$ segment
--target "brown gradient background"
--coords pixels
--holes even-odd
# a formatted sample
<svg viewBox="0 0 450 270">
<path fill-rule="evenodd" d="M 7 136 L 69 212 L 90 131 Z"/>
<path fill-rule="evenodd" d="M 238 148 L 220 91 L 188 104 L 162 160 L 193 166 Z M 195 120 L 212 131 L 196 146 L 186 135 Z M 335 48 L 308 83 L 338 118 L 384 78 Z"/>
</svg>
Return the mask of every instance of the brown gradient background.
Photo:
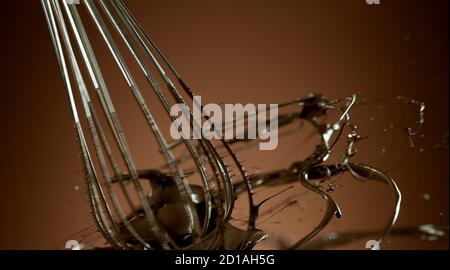
<svg viewBox="0 0 450 270">
<path fill-rule="evenodd" d="M 138 19 L 190 85 L 205 101 L 219 103 L 279 103 L 303 96 L 312 91 L 336 98 L 361 91 L 368 100 L 379 98 L 392 100 L 401 94 L 426 102 L 428 109 L 422 138 L 416 138 L 417 150 L 408 150 L 405 136 L 394 132 L 387 137 L 380 132 L 413 108 L 406 106 L 392 106 L 380 109 L 378 104 L 358 110 L 357 117 L 361 121 L 363 134 L 375 134 L 374 139 L 363 143 L 356 159 L 368 162 L 390 172 L 398 182 L 404 197 L 398 225 L 431 224 L 448 225 L 449 186 L 448 151 L 432 149 L 448 131 L 448 0 L 425 1 L 397 0 L 370 6 L 362 0 L 335 1 L 289 0 L 214 0 L 178 0 L 150 1 L 126 1 Z M 75 185 L 83 186 L 83 175 L 69 109 L 47 28 L 39 1 L 2 1 L 0 7 L 1 61 L 0 122 L 1 126 L 0 211 L 0 249 L 36 249 L 63 248 L 63 240 L 91 225 L 85 193 L 73 190 Z M 347 181 L 335 194 L 345 214 L 342 220 L 332 222 L 325 232 L 380 227 L 388 216 L 391 202 L 382 188 Z M 313 147 L 280 143 L 280 150 L 273 153 L 243 153 L 242 157 L 250 167 L 260 167 L 268 170 L 287 166 L 300 158 L 288 154 L 297 148 L 302 157 Z M 395 249 L 448 249 L 448 238 L 434 242 L 392 237 L 385 247 Z M 342 248 L 363 248 L 363 242 Z M 425 202 L 421 197 L 425 193 L 431 194 L 431 199 Z M 363 122 L 373 116 L 378 120 L 373 123 Z M 293 230 L 280 224 L 280 231 Z M 380 157 L 381 148 L 387 148 L 386 154 Z"/>
</svg>

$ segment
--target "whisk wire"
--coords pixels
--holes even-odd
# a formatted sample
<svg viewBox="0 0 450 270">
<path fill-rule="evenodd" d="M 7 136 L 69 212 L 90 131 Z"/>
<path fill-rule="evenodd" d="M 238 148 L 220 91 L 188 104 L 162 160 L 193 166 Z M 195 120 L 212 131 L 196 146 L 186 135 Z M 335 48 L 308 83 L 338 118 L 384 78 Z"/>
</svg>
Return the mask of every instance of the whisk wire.
<svg viewBox="0 0 450 270">
<path fill-rule="evenodd" d="M 178 244 L 160 223 L 140 182 L 140 176 L 102 72 L 76 5 L 70 4 L 64 0 L 41 0 L 71 108 L 84 165 L 92 210 L 99 228 L 105 238 L 116 248 L 134 248 L 122 237 L 121 230 L 125 228 L 140 245 L 147 249 L 160 248 L 169 249 L 173 247 L 179 248 Z M 204 217 L 201 222 L 192 200 L 193 193 L 184 173 L 165 138 L 120 50 L 94 2 L 90 0 L 82 0 L 83 4 L 94 25 L 138 105 L 163 155 L 182 202 L 185 215 L 192 230 L 190 236 L 194 244 L 199 242 L 211 230 L 213 222 L 218 228 L 230 217 L 234 202 L 234 192 L 229 169 L 211 141 L 203 139 L 197 140 L 197 147 L 184 135 L 182 141 L 192 158 L 201 178 L 204 204 Z M 170 104 L 163 90 L 145 62 L 149 60 L 156 73 L 161 79 L 176 102 L 188 105 L 169 76 L 170 72 L 192 100 L 193 94 L 155 44 L 143 30 L 126 6 L 119 0 L 106 1 L 100 0 L 98 4 L 123 42 L 144 75 L 170 120 L 175 121 L 175 117 L 170 114 Z M 142 236 L 130 221 L 129 217 L 120 202 L 113 184 L 118 183 L 127 205 L 134 216 L 142 209 L 153 239 Z M 81 59 L 100 105 L 101 111 L 113 136 L 113 144 L 110 144 L 93 100 L 92 100 L 77 57 Z M 73 85 L 77 86 L 84 118 L 95 154 L 91 154 L 81 122 L 75 98 Z M 139 206 L 135 205 L 126 185 L 131 183 L 139 200 Z M 66 25 L 66 18 L 79 52 L 77 56 L 68 29 Z M 221 230 L 213 230 L 213 239 L 220 238 Z M 113 152 L 113 145 L 118 148 L 120 155 L 119 161 Z M 119 164 L 122 159 L 127 171 L 122 173 Z M 202 246 L 214 247 L 216 241 L 212 241 Z M 190 125 L 198 127 L 199 123 L 192 121 Z M 169 74 L 164 70 L 163 65 L 169 67 Z M 144 57 L 139 54 L 138 47 L 144 52 Z M 72 73 L 70 74 L 66 58 L 67 57 Z M 212 172 L 208 172 L 204 162 L 208 165 Z M 108 197 L 102 187 L 103 183 L 106 187 Z M 220 193 L 222 184 L 226 194 Z M 158 244 L 149 244 L 154 239 Z M 215 212 L 215 222 L 211 219 Z M 162 59 L 162 64 L 158 61 L 158 57 Z M 97 164 L 101 175 L 96 170 Z M 126 180 L 123 175 L 129 175 Z"/>
</svg>

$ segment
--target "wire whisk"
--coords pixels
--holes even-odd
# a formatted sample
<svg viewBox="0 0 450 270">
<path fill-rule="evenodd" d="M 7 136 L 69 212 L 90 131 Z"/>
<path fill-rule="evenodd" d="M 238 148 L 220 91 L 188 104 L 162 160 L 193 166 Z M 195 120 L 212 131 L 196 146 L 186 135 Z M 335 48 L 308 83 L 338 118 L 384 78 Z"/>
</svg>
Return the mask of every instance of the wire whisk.
<svg viewBox="0 0 450 270">
<path fill-rule="evenodd" d="M 170 103 L 166 95 L 170 94 L 177 103 L 186 104 L 187 102 L 180 93 L 179 88 L 192 98 L 193 94 L 172 66 L 141 27 L 121 0 L 113 1 L 81 1 L 138 104 L 169 168 L 170 173 L 165 173 L 155 170 L 138 170 L 132 154 L 105 80 L 78 10 L 78 5 L 65 1 L 41 0 L 47 20 L 70 105 L 86 173 L 86 177 L 92 210 L 101 233 L 114 248 L 126 249 L 131 248 L 146 249 L 197 248 L 223 248 L 224 241 L 216 240 L 223 238 L 224 225 L 229 218 L 233 207 L 234 197 L 229 168 L 224 162 L 211 141 L 183 139 L 183 143 L 187 149 L 201 177 L 202 185 L 196 186 L 194 191 L 188 182 L 186 174 L 180 167 L 144 97 L 142 92 L 103 18 L 107 18 L 146 78 L 148 84 L 157 96 L 169 119 L 175 120 L 170 113 Z M 128 211 L 127 213 L 117 195 L 116 185 L 120 186 L 120 191 L 125 199 Z M 150 182 L 152 196 L 145 192 L 142 183 L 143 178 Z M 177 223 L 166 217 L 167 210 L 176 213 Z M 93 101 L 93 91 L 100 104 L 100 113 Z M 254 233 L 241 244 L 250 245 L 256 244 L 249 240 L 254 237 Z M 88 133 L 83 130 L 81 117 L 85 117 Z M 81 106 L 77 106 L 75 96 L 78 89 Z M 101 113 L 107 120 L 107 126 L 99 120 Z M 132 196 L 136 196 L 140 199 L 137 206 L 133 201 Z M 126 185 L 131 185 L 135 188 L 133 195 Z M 118 148 L 119 156 L 113 154 L 113 147 Z M 88 80 L 84 77 L 82 64 L 88 75 Z M 113 139 L 108 139 L 107 132 L 111 132 Z M 120 164 L 125 164 L 126 172 L 121 169 Z M 152 71 L 145 60 L 150 60 Z M 103 17 L 97 6 L 102 9 Z M 79 51 L 77 56 L 75 45 Z M 142 55 L 137 49 L 144 51 Z M 245 178 L 245 172 L 241 169 Z"/>
<path fill-rule="evenodd" d="M 245 139 L 224 140 L 192 139 L 182 135 L 180 140 L 168 139 L 164 132 L 165 124 L 155 116 L 160 108 L 164 112 L 165 122 L 177 121 L 171 113 L 171 106 L 175 104 L 201 106 L 195 103 L 194 94 L 153 41 L 146 33 L 122 0 L 81 0 L 79 4 L 64 0 L 41 0 L 71 110 L 84 167 L 90 205 L 98 229 L 111 247 L 117 249 L 251 249 L 268 235 L 259 230 L 256 223 L 259 213 L 259 208 L 266 200 L 257 204 L 253 198 L 255 186 L 297 182 L 322 197 L 329 204 L 324 217 L 316 228 L 289 248 L 298 249 L 320 232 L 334 216 L 341 217 L 341 209 L 329 194 L 310 182 L 317 179 L 324 181 L 337 174 L 349 172 L 357 179 L 371 179 L 389 184 L 394 194 L 394 210 L 389 222 L 378 238 L 380 242 L 387 236 L 397 219 L 400 207 L 401 194 L 393 179 L 384 173 L 370 166 L 349 161 L 355 153 L 354 146 L 361 138 L 356 132 L 355 126 L 350 123 L 349 111 L 356 103 L 356 96 L 334 101 L 319 95 L 313 95 L 278 105 L 281 107 L 299 105 L 301 112 L 279 115 L 278 120 L 279 126 L 289 125 L 299 119 L 309 122 L 320 136 L 320 142 L 313 153 L 305 160 L 294 163 L 287 169 L 282 169 L 257 176 L 248 174 L 232 148 L 235 143 L 247 143 Z M 147 165 L 147 169 L 139 169 L 121 118 L 116 109 L 116 101 L 109 90 L 114 81 L 106 76 L 93 47 L 93 38 L 86 29 L 88 24 L 93 27 L 104 44 L 127 89 L 132 95 L 146 124 L 142 127 L 150 131 L 160 153 L 164 161 L 163 168 Z M 248 212 L 245 229 L 239 229 L 229 223 L 238 194 L 246 194 L 248 199 Z M 332 150 L 347 129 L 347 146 L 339 164 L 325 164 Z M 339 112 L 339 119 L 333 123 L 321 123 L 318 119 L 330 111 Z M 157 97 L 159 109 L 149 105 L 146 93 L 149 89 Z M 81 17 L 82 10 L 90 19 L 90 24 Z M 186 160 L 191 163 L 193 169 L 186 171 Z M 135 78 L 139 75 L 145 78 L 144 85 Z M 190 121 L 191 126 L 199 125 L 194 121 Z M 131 63 L 137 66 L 137 71 L 131 67 Z"/>
</svg>

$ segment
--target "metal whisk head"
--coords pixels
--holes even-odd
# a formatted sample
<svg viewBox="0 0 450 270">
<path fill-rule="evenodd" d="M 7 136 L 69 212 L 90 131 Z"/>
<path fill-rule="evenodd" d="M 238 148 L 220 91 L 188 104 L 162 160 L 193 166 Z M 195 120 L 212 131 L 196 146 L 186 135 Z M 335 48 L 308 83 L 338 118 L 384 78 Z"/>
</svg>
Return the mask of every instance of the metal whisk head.
<svg viewBox="0 0 450 270">
<path fill-rule="evenodd" d="M 308 122 L 314 129 L 320 140 L 313 153 L 303 160 L 298 161 L 286 168 L 249 176 L 231 148 L 233 144 L 246 143 L 246 139 L 193 139 L 179 126 L 181 139 L 171 141 L 165 132 L 169 124 L 178 120 L 172 113 L 172 105 L 179 104 L 202 111 L 201 104 L 197 103 L 193 93 L 136 20 L 121 0 L 81 0 L 79 6 L 68 0 L 41 0 L 69 100 L 86 175 L 86 181 L 92 212 L 99 230 L 110 245 L 119 249 L 250 249 L 267 236 L 255 227 L 260 208 L 270 197 L 255 204 L 253 187 L 281 185 L 296 182 L 324 199 L 328 205 L 319 224 L 302 238 L 287 248 L 294 249 L 301 248 L 327 226 L 333 217 L 341 217 L 341 209 L 331 195 L 320 187 L 320 183 L 347 172 L 357 180 L 366 179 L 390 185 L 394 203 L 391 217 L 377 239 L 378 244 L 386 238 L 396 221 L 400 210 L 401 194 L 393 178 L 372 166 L 351 161 L 356 153 L 355 146 L 362 138 L 357 132 L 357 126 L 350 122 L 350 109 L 357 104 L 356 94 L 344 99 L 330 100 L 323 96 L 314 94 L 282 104 L 278 104 L 278 108 L 294 105 L 297 111 L 275 116 L 278 128 L 300 121 Z M 130 133 L 126 129 L 118 105 L 124 97 L 125 92 L 135 101 L 121 112 L 126 113 L 134 108 L 145 122 L 137 128 L 152 135 L 150 139 L 130 140 Z M 248 198 L 248 214 L 245 229 L 235 228 L 230 222 L 235 200 L 240 193 L 246 193 Z M 162 155 L 163 164 L 159 167 L 153 161 L 137 162 L 136 148 L 147 148 L 151 144 L 158 148 L 146 151 L 145 156 Z M 329 156 L 337 153 L 334 146 L 345 137 L 345 148 L 336 162 L 329 164 Z M 105 51 L 119 77 L 109 74 L 106 62 L 97 61 Z M 331 111 L 338 114 L 338 121 L 323 120 Z M 188 124 L 196 130 L 200 124 L 189 114 Z M 93 41 L 104 44 L 104 50 L 94 50 Z M 237 172 L 239 181 L 232 182 L 231 171 Z M 416 134 L 409 129 L 408 136 Z M 88 25 L 95 30 L 87 31 Z M 421 114 L 425 108 L 421 105 Z M 143 81 L 137 79 L 140 75 Z"/>
<path fill-rule="evenodd" d="M 175 103 L 187 104 L 192 102 L 193 94 L 172 66 L 139 24 L 121 0 L 81 0 L 79 5 L 67 0 L 41 0 L 69 100 L 86 175 L 91 207 L 99 230 L 112 247 L 120 249 L 168 249 L 183 248 L 206 249 L 229 248 L 248 248 L 264 237 L 254 229 L 254 214 L 250 214 L 248 231 L 241 231 L 227 225 L 234 204 L 234 195 L 229 166 L 237 166 L 243 179 L 248 180 L 245 171 L 225 141 L 196 140 L 183 139 L 182 144 L 194 167 L 192 175 L 181 167 L 181 162 L 162 129 L 163 124 L 155 117 L 155 106 L 149 106 L 146 96 L 149 91 L 153 93 L 163 111 L 167 122 L 175 120 L 170 113 L 171 106 Z M 165 164 L 164 169 L 158 169 L 148 163 L 144 169 L 138 168 L 122 125 L 124 120 L 117 114 L 116 105 L 120 100 L 114 99 L 108 88 L 117 82 L 104 74 L 105 67 L 97 61 L 98 52 L 93 49 L 91 32 L 87 32 L 87 22 L 81 17 L 82 7 L 90 19 L 97 36 L 101 39 L 126 85 L 121 91 L 127 91 L 132 95 L 147 124 L 141 127 L 150 131 L 160 151 L 150 155 L 161 154 Z M 223 143 L 231 161 L 226 164 L 214 143 Z M 240 243 L 229 243 L 224 240 L 226 233 L 240 233 Z M 138 83 L 135 77 L 143 75 L 146 80 L 145 84 Z M 137 70 L 130 69 L 130 63 L 138 66 Z M 251 189 L 248 181 L 247 189 L 250 195 Z M 142 140 L 143 145 L 150 143 Z M 197 177 L 197 182 L 190 179 Z"/>
</svg>

